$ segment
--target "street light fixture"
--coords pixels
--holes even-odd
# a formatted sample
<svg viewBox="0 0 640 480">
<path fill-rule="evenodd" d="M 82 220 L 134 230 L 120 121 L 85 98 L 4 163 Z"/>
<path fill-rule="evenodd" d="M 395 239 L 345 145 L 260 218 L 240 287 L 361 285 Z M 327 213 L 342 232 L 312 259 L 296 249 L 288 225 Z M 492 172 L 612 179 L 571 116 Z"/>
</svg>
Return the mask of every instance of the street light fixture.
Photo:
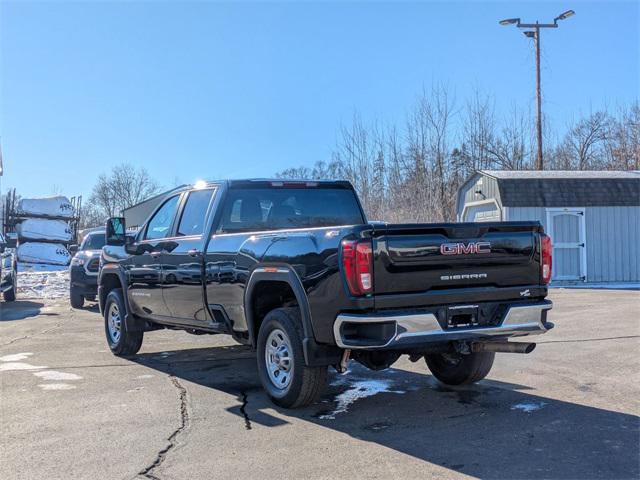
<svg viewBox="0 0 640 480">
<path fill-rule="evenodd" d="M 542 138 L 542 124 L 541 101 L 540 59 L 540 28 L 558 28 L 558 20 L 564 20 L 576 14 L 574 10 L 568 10 L 555 17 L 553 23 L 542 24 L 537 21 L 533 24 L 522 23 L 520 18 L 510 18 L 499 21 L 499 24 L 504 26 L 513 24 L 520 28 L 534 29 L 523 32 L 526 37 L 534 39 L 536 51 L 536 88 L 537 110 L 537 142 L 538 146 L 536 168 L 543 171 Z"/>
<path fill-rule="evenodd" d="M 557 22 L 559 20 L 564 20 L 574 15 L 575 15 L 575 11 L 571 10 L 569 10 L 562 13 L 557 17 L 554 20 L 554 22 Z"/>
</svg>

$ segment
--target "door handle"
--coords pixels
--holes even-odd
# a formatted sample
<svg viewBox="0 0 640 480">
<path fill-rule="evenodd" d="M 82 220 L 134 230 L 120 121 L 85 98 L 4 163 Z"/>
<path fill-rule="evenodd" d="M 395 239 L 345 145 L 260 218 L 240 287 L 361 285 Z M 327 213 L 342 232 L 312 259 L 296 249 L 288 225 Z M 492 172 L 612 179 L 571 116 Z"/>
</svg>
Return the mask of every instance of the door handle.
<svg viewBox="0 0 640 480">
<path fill-rule="evenodd" d="M 187 252 L 189 256 L 194 257 L 198 256 L 200 253 L 200 251 L 196 249 L 191 249 Z"/>
<path fill-rule="evenodd" d="M 158 258 L 161 254 L 161 251 L 153 251 L 151 253 L 150 251 L 150 255 L 154 258 Z"/>
</svg>

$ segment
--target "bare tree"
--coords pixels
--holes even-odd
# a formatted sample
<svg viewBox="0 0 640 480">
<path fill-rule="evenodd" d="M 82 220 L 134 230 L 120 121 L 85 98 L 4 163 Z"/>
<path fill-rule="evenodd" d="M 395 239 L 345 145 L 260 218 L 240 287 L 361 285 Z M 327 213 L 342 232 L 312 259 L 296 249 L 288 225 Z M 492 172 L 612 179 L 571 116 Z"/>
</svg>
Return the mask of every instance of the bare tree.
<svg viewBox="0 0 640 480">
<path fill-rule="evenodd" d="M 137 168 L 128 164 L 122 164 L 113 168 L 109 174 L 101 174 L 93 188 L 92 193 L 85 207 L 85 212 L 90 213 L 92 217 L 96 219 L 102 217 L 103 221 L 106 217 L 119 216 L 124 209 L 141 202 L 159 192 L 160 186 L 153 180 L 145 169 L 141 167 Z"/>
<path fill-rule="evenodd" d="M 567 158 L 570 163 L 567 168 L 580 170 L 604 168 L 604 151 L 605 143 L 607 139 L 611 120 L 609 116 L 606 112 L 599 111 L 591 114 L 587 117 L 579 120 L 570 126 L 561 147 L 567 150 L 561 154 Z"/>
<path fill-rule="evenodd" d="M 455 110 L 453 97 L 444 86 L 436 86 L 422 92 L 409 112 L 404 128 L 393 125 L 382 129 L 378 121 L 366 125 L 356 113 L 351 124 L 340 128 L 340 138 L 329 163 L 317 162 L 312 168 L 302 167 L 288 169 L 277 175 L 282 177 L 305 178 L 347 179 L 355 186 L 370 219 L 394 222 L 424 222 L 453 221 L 455 217 L 455 191 L 476 169 L 502 169 L 513 170 L 533 168 L 535 152 L 535 131 L 530 113 L 514 107 L 504 118 L 496 116 L 491 97 L 476 92 L 459 113 Z M 545 120 L 546 162 L 552 169 L 640 169 L 640 106 L 637 101 L 614 116 L 605 111 L 596 112 L 573 122 L 559 140 L 549 120 Z"/>
<path fill-rule="evenodd" d="M 608 158 L 608 167 L 613 169 L 626 170 L 640 170 L 640 104 L 636 102 L 629 107 L 619 109 L 617 118 L 612 119 L 606 144 Z"/>
</svg>

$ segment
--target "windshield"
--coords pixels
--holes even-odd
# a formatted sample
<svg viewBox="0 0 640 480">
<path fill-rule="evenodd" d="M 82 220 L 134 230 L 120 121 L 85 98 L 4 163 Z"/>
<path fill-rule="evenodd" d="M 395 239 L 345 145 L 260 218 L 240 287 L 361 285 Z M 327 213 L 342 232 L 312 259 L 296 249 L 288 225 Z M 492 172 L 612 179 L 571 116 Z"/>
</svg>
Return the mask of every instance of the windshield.
<svg viewBox="0 0 640 480">
<path fill-rule="evenodd" d="M 226 199 L 220 231 L 228 233 L 294 228 L 305 228 L 361 224 L 365 221 L 353 190 L 341 188 L 288 188 L 240 188 L 230 190 Z"/>
<path fill-rule="evenodd" d="M 105 233 L 94 233 L 96 234 L 91 234 L 87 236 L 83 242 L 81 250 L 98 250 L 102 248 L 105 244 Z"/>
</svg>

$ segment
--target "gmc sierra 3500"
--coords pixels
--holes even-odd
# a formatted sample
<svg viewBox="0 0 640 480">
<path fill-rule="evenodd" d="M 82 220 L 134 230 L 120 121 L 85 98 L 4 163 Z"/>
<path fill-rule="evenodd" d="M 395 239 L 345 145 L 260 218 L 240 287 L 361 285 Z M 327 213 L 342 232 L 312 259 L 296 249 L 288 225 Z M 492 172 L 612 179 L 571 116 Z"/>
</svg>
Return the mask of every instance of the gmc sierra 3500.
<svg viewBox="0 0 640 480">
<path fill-rule="evenodd" d="M 538 222 L 461 223 L 457 224 L 402 224 L 368 223 L 355 191 L 349 182 L 333 181 L 235 180 L 205 183 L 170 193 L 134 237 L 127 236 L 124 218 L 112 218 L 107 223 L 107 246 L 103 249 L 99 277 L 99 302 L 108 343 L 114 355 L 133 355 L 140 349 L 144 332 L 160 328 L 181 329 L 193 333 L 229 334 L 240 343 L 256 347 L 260 381 L 273 402 L 284 407 L 306 406 L 318 398 L 325 386 L 328 365 L 344 372 L 350 358 L 374 370 L 388 368 L 404 353 L 415 361 L 423 357 L 434 376 L 447 385 L 477 382 L 489 374 L 496 352 L 529 353 L 536 344 L 508 342 L 509 338 L 545 333 L 554 326 L 546 317 L 553 304 L 545 299 L 551 275 L 551 242 Z"/>
</svg>

